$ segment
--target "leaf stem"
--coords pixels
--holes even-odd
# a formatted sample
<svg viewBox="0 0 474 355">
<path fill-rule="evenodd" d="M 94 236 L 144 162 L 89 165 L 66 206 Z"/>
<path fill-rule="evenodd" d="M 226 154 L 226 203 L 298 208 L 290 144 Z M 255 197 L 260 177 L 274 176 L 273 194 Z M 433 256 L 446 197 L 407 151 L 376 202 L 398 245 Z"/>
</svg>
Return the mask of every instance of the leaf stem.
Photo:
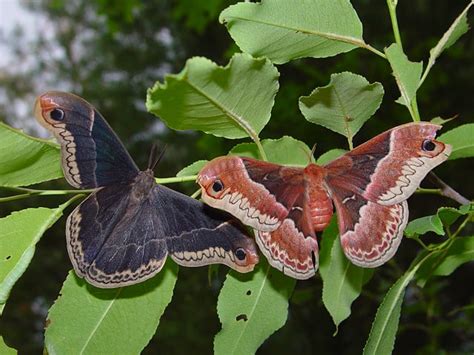
<svg viewBox="0 0 474 355">
<path fill-rule="evenodd" d="M 31 194 L 27 193 L 26 194 L 22 194 L 10 196 L 0 198 L 0 203 L 3 202 L 7 202 L 22 199 L 27 198 L 31 196 Z"/>
<path fill-rule="evenodd" d="M 195 199 L 199 198 L 198 197 L 201 193 L 201 189 L 199 189 L 195 191 L 190 197 Z"/>
<path fill-rule="evenodd" d="M 21 192 L 24 192 L 30 195 L 57 195 L 76 194 L 89 193 L 95 191 L 94 189 L 74 190 L 44 190 L 19 187 L 1 186 L 1 188 L 8 189 Z"/>
<path fill-rule="evenodd" d="M 263 147 L 258 136 L 255 136 L 255 140 L 254 138 L 252 138 L 257 146 L 258 149 L 262 160 L 267 161 L 268 159 L 265 152 Z"/>
<path fill-rule="evenodd" d="M 386 0 L 390 16 L 392 27 L 393 33 L 396 42 L 400 47 L 403 53 L 403 45 L 399 29 L 397 16 L 396 12 L 396 8 L 399 0 Z M 416 95 L 408 105 L 408 109 L 412 118 L 414 122 L 420 122 L 420 117 L 419 110 L 417 104 Z"/>
<path fill-rule="evenodd" d="M 197 179 L 197 175 L 190 175 L 188 176 L 173 177 L 165 178 L 155 178 L 155 181 L 159 184 L 179 183 L 180 182 L 194 181 Z"/>
<path fill-rule="evenodd" d="M 452 235 L 453 238 L 457 236 L 462 230 L 470 220 L 472 216 L 469 213 L 468 215 L 464 220 L 459 226 L 457 229 Z"/>
<path fill-rule="evenodd" d="M 382 52 L 378 50 L 370 45 L 364 42 L 363 44 L 360 44 L 360 48 L 361 47 L 370 51 L 384 59 L 386 59 L 386 55 Z"/>
<path fill-rule="evenodd" d="M 43 190 L 20 187 L 1 186 L 0 188 L 2 188 L 25 193 L 21 194 L 15 195 L 0 198 L 0 202 L 6 202 L 26 198 L 30 196 L 37 195 L 42 196 L 55 195 L 78 194 L 85 194 L 90 193 L 95 191 L 95 189 L 71 190 Z M 174 177 L 164 178 L 155 178 L 156 182 L 160 184 L 165 184 L 182 182 L 191 181 L 195 181 L 198 175 L 191 175 L 189 176 Z"/>
<path fill-rule="evenodd" d="M 420 117 L 419 110 L 418 108 L 416 95 L 415 95 L 412 100 L 410 104 L 411 105 L 413 114 L 412 115 L 413 119 L 415 122 L 419 122 L 421 120 Z"/>
<path fill-rule="evenodd" d="M 398 0 L 387 0 L 387 4 L 391 20 L 392 27 L 395 40 L 402 50 L 403 52 L 403 47 L 401 38 L 399 30 L 398 22 L 396 13 L 396 9 L 398 2 Z"/>
</svg>

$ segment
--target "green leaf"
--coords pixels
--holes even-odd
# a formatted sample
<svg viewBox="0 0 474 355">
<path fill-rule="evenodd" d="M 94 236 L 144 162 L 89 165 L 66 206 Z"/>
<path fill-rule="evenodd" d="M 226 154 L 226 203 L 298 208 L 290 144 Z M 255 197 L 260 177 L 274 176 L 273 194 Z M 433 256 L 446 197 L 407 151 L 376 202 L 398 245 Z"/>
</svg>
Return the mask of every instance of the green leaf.
<svg viewBox="0 0 474 355">
<path fill-rule="evenodd" d="M 317 88 L 308 96 L 304 96 L 299 99 L 299 107 L 305 118 L 310 122 L 323 126 L 336 132 L 350 139 L 355 135 L 366 121 L 374 114 L 381 104 L 384 92 L 382 85 L 379 83 L 370 84 L 365 78 L 359 75 L 346 72 L 331 75 L 330 83 L 326 87 Z"/>
<path fill-rule="evenodd" d="M 269 266 L 265 259 L 261 259 L 254 273 L 240 274 L 232 271 L 228 274 L 218 299 L 217 309 L 222 328 L 214 340 L 214 354 L 251 354 L 255 353 L 264 340 L 285 324 L 288 312 L 288 300 L 294 288 L 296 281 L 287 277 L 277 270 Z"/>
<path fill-rule="evenodd" d="M 367 341 L 363 353 L 365 355 L 391 354 L 394 346 L 395 338 L 399 323 L 401 308 L 406 288 L 420 267 L 426 262 L 432 258 L 437 256 L 438 252 L 433 252 L 417 260 L 410 268 L 390 289 L 387 293 L 378 309 Z"/>
<path fill-rule="evenodd" d="M 439 235 L 445 235 L 442 222 L 437 215 L 430 215 L 432 216 L 427 216 L 416 219 L 409 222 L 404 232 L 406 236 L 411 237 L 418 235 L 422 235 L 430 231 L 435 233 Z"/>
<path fill-rule="evenodd" d="M 448 276 L 464 263 L 474 261 L 474 237 L 458 237 L 453 240 L 447 249 L 442 250 L 435 258 L 432 258 L 423 264 L 416 274 L 417 284 L 422 288 L 432 276 Z"/>
<path fill-rule="evenodd" d="M 45 336 L 45 346 L 49 354 L 64 354 L 68 353 L 81 354 L 91 353 L 104 354 L 139 354 L 148 343 L 154 334 L 164 311 L 171 300 L 175 283 L 177 278 L 177 266 L 169 260 L 158 275 L 142 283 L 127 287 L 115 289 L 99 289 L 87 284 L 84 280 L 79 278 L 71 271 L 63 285 L 59 297 L 49 311 Z"/>
<path fill-rule="evenodd" d="M 439 218 L 443 225 L 448 226 L 449 226 L 456 222 L 459 217 L 465 215 L 469 213 L 474 212 L 474 204 L 469 204 L 471 205 L 465 205 L 461 206 L 457 209 L 452 207 L 442 207 L 438 209 L 437 214 Z"/>
<path fill-rule="evenodd" d="M 425 72 L 425 77 L 435 63 L 436 59 L 441 55 L 441 53 L 452 45 L 464 34 L 469 30 L 469 26 L 467 20 L 467 13 L 470 8 L 473 4 L 472 0 L 467 6 L 455 20 L 451 25 L 449 29 L 445 32 L 435 47 L 430 50 L 430 55 Z"/>
<path fill-rule="evenodd" d="M 15 283 L 23 274 L 31 261 L 35 251 L 35 246 L 45 231 L 61 217 L 64 209 L 72 200 L 72 199 L 55 209 L 43 208 L 30 208 L 14 212 L 8 216 L 0 219 L 0 306 L 6 303 L 10 292 Z"/>
<path fill-rule="evenodd" d="M 214 343 L 215 354 L 254 353 L 266 338 L 283 326 L 287 318 L 288 308 L 288 301 L 296 281 L 286 276 L 277 270 L 270 267 L 262 256 L 255 272 L 247 274 L 238 274 L 232 271 L 228 275 L 219 296 L 217 310 L 222 326 L 221 331 L 216 335 Z M 308 164 L 311 153 L 308 147 L 304 143 L 287 136 L 277 140 L 263 140 L 262 145 L 267 154 L 270 161 L 280 164 L 286 164 L 304 166 Z M 255 143 L 236 145 L 229 153 L 258 158 L 258 151 Z"/>
<path fill-rule="evenodd" d="M 337 149 L 337 148 L 328 151 L 322 154 L 317 160 L 317 164 L 323 165 L 328 163 L 341 156 L 347 152 L 346 150 L 342 149 Z"/>
<path fill-rule="evenodd" d="M 199 160 L 180 170 L 176 175 L 178 177 L 194 175 L 196 175 L 208 161 L 206 160 Z"/>
<path fill-rule="evenodd" d="M 0 354 L 5 355 L 13 355 L 17 354 L 17 352 L 16 350 L 12 348 L 7 346 L 4 341 L 2 337 L 0 335 Z"/>
<path fill-rule="evenodd" d="M 430 122 L 434 124 L 443 125 L 457 118 L 458 116 L 459 115 L 454 115 L 454 116 L 447 118 L 443 118 L 439 116 L 435 117 L 430 120 Z"/>
<path fill-rule="evenodd" d="M 261 142 L 267 155 L 268 161 L 280 164 L 288 165 L 305 166 L 309 164 L 311 156 L 311 151 L 305 143 L 288 136 L 284 136 L 279 139 L 266 139 Z M 237 145 L 232 148 L 229 154 L 249 157 L 257 159 L 259 158 L 259 154 L 257 146 L 253 143 L 243 143 Z"/>
<path fill-rule="evenodd" d="M 331 0 L 305 1 L 265 0 L 260 3 L 240 3 L 229 7 L 221 13 L 219 20 L 226 25 L 230 34 L 241 50 L 251 54 L 255 57 L 265 56 L 275 63 L 281 64 L 297 58 L 309 57 L 320 58 L 332 56 L 349 51 L 357 47 L 365 45 L 362 35 L 362 25 L 354 9 L 348 0 L 335 1 Z"/>
<path fill-rule="evenodd" d="M 461 125 L 439 136 L 438 140 L 448 144 L 451 144 L 453 149 L 451 154 L 448 160 L 452 160 L 461 158 L 474 157 L 474 122 L 469 124 Z"/>
<path fill-rule="evenodd" d="M 335 215 L 332 218 L 330 223 L 326 229 L 322 233 L 320 249 L 319 256 L 319 271 L 322 279 L 324 280 L 329 274 L 329 269 L 331 265 L 331 256 L 334 244 L 339 243 L 338 232 L 337 219 Z"/>
<path fill-rule="evenodd" d="M 473 211 L 474 211 L 474 205 L 464 205 L 458 209 L 450 207 L 443 207 L 439 208 L 436 214 L 419 218 L 409 222 L 405 230 L 405 234 L 409 237 L 417 235 L 422 235 L 428 232 L 434 232 L 439 235 L 445 235 L 443 226 L 448 227 L 454 223 L 460 216 L 465 215 Z"/>
<path fill-rule="evenodd" d="M 0 123 L 0 186 L 25 186 L 62 177 L 63 175 L 61 168 L 60 159 L 59 146 L 50 142 L 32 137 L 1 122 Z"/>
<path fill-rule="evenodd" d="M 468 237 L 462 237 L 456 238 L 450 246 L 447 251 L 444 255 L 444 259 L 436 268 L 433 273 L 433 275 L 438 276 L 447 276 L 454 272 L 458 267 L 467 262 L 470 262 L 474 260 L 474 236 Z"/>
<path fill-rule="evenodd" d="M 322 243 L 320 257 L 320 273 L 323 283 L 322 299 L 325 306 L 331 316 L 336 327 L 336 335 L 339 324 L 351 315 L 351 306 L 354 300 L 358 298 L 365 283 L 367 283 L 373 275 L 374 269 L 361 268 L 354 265 L 346 258 L 342 249 L 338 236 L 338 229 L 335 217 L 324 231 L 322 237 Z"/>
<path fill-rule="evenodd" d="M 420 81 L 422 69 L 422 62 L 410 62 L 400 46 L 395 43 L 385 49 L 385 53 L 390 64 L 395 78 L 400 91 L 401 95 L 397 102 L 408 107 L 410 107 L 412 101 L 415 96 Z"/>
<path fill-rule="evenodd" d="M 148 110 L 159 117 L 171 128 L 179 130 L 200 130 L 214 135 L 233 139 L 247 137 L 256 138 L 260 132 L 269 121 L 275 95 L 278 89 L 278 71 L 266 58 L 255 59 L 245 54 L 235 54 L 226 67 L 221 67 L 206 58 L 196 57 L 188 60 L 184 69 L 178 75 L 168 75 L 165 79 L 165 83 L 157 82 L 148 92 L 146 105 Z"/>
</svg>

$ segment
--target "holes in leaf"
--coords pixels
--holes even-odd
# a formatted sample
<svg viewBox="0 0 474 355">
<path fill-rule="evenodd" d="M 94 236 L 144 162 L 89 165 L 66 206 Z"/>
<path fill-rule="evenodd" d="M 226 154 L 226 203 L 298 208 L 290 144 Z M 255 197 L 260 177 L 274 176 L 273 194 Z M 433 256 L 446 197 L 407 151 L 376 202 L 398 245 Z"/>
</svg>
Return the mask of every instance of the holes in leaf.
<svg viewBox="0 0 474 355">
<path fill-rule="evenodd" d="M 11 255 L 7 255 L 9 256 L 6 256 L 5 260 L 9 260 L 11 257 Z"/>
<path fill-rule="evenodd" d="M 242 321 L 246 322 L 248 319 L 248 318 L 246 314 L 241 314 L 236 317 L 236 321 L 244 320 Z"/>
<path fill-rule="evenodd" d="M 252 292 L 250 291 L 252 290 L 248 290 L 246 293 L 247 296 L 250 296 Z"/>
</svg>

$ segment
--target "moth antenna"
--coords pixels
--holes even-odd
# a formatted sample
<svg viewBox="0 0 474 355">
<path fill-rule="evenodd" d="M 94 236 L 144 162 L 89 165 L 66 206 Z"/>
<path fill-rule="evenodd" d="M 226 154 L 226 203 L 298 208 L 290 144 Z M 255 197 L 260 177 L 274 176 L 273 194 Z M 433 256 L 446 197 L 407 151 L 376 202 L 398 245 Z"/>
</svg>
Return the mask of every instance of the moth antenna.
<svg viewBox="0 0 474 355">
<path fill-rule="evenodd" d="M 167 147 L 166 144 L 159 154 L 158 153 L 158 147 L 156 143 L 153 143 L 150 153 L 148 163 L 148 169 L 154 171 L 154 170 L 161 160 L 164 155 L 165 152 Z"/>
<path fill-rule="evenodd" d="M 315 143 L 312 148 L 311 153 L 308 153 L 307 150 L 303 149 L 303 151 L 304 151 L 308 158 L 308 164 L 309 164 L 315 161 L 314 158 L 314 154 L 316 149 L 316 145 L 318 145 Z"/>
</svg>

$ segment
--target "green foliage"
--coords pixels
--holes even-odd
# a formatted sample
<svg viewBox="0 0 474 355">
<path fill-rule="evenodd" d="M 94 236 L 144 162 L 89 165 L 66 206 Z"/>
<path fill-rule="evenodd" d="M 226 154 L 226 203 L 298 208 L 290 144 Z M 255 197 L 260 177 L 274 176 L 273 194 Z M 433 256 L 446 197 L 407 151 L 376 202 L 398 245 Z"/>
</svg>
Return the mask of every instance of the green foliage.
<svg viewBox="0 0 474 355">
<path fill-rule="evenodd" d="M 333 149 L 326 152 L 319 156 L 319 158 L 317 160 L 317 164 L 319 164 L 323 165 L 328 163 L 347 152 L 346 150 L 342 149 Z"/>
<path fill-rule="evenodd" d="M 44 141 L 31 137 L 0 122 L 0 186 L 26 186 L 37 183 L 58 178 L 63 176 L 60 166 L 59 145 Z"/>
<path fill-rule="evenodd" d="M 179 171 L 176 176 L 179 177 L 192 175 L 196 175 L 203 167 L 208 161 L 206 160 L 200 160 L 193 163 Z"/>
<path fill-rule="evenodd" d="M 311 122 L 325 127 L 345 136 L 352 142 L 352 137 L 359 131 L 362 126 L 375 112 L 381 104 L 384 92 L 382 85 L 378 82 L 371 84 L 362 76 L 347 72 L 336 74 L 332 74 L 330 82 L 327 86 L 315 89 L 309 96 L 304 96 L 300 98 L 299 103 L 300 109 L 306 119 Z"/>
<path fill-rule="evenodd" d="M 261 141 L 266 153 L 268 161 L 280 164 L 299 166 L 307 166 L 311 157 L 311 152 L 306 144 L 292 137 L 285 136 L 279 139 L 268 139 Z M 229 154 L 249 157 L 257 159 L 259 158 L 259 154 L 257 146 L 253 143 L 244 143 L 235 146 L 231 150 Z"/>
<path fill-rule="evenodd" d="M 422 265 L 416 274 L 417 284 L 422 287 L 426 284 L 428 280 L 434 276 L 449 276 L 460 266 L 466 263 L 474 260 L 474 237 L 463 237 L 449 240 L 446 242 L 447 246 L 443 251 L 437 254 Z"/>
<path fill-rule="evenodd" d="M 409 237 L 417 235 L 422 235 L 430 231 L 435 233 L 439 235 L 444 235 L 444 231 L 442 223 L 437 214 L 430 216 L 426 216 L 410 221 L 405 230 L 405 234 Z"/>
<path fill-rule="evenodd" d="M 8 216 L 0 219 L 0 308 L 0 312 L 7 300 L 10 292 L 16 281 L 22 276 L 34 255 L 36 243 L 39 241 L 45 231 L 61 217 L 64 209 L 70 202 L 67 202 L 55 209 L 41 208 L 30 208 L 15 212 Z"/>
<path fill-rule="evenodd" d="M 450 226 L 457 221 L 459 217 L 466 215 L 474 211 L 472 205 L 463 205 L 459 209 L 448 207 L 440 207 L 435 215 L 426 216 L 410 221 L 405 230 L 405 235 L 409 236 L 422 235 L 430 231 L 434 232 L 439 235 L 444 235 L 444 228 Z"/>
<path fill-rule="evenodd" d="M 0 353 L 3 355 L 14 355 L 18 353 L 13 349 L 12 348 L 7 346 L 4 342 L 3 338 L 0 335 Z"/>
<path fill-rule="evenodd" d="M 278 85 L 278 73 L 275 67 L 266 59 L 254 59 L 248 55 L 242 54 L 236 54 L 225 68 L 220 67 L 208 59 L 199 57 L 188 60 L 185 67 L 181 73 L 167 76 L 164 84 L 156 83 L 154 87 L 148 91 L 147 102 L 147 109 L 162 119 L 170 128 L 183 130 L 188 129 L 201 130 L 207 133 L 228 138 L 240 138 L 250 136 L 256 137 L 270 119 L 270 115 Z"/>
<path fill-rule="evenodd" d="M 363 44 L 362 33 L 362 25 L 350 2 L 346 0 L 337 1 L 327 0 L 300 2 L 291 2 L 284 0 L 265 0 L 260 3 L 252 3 L 246 2 L 231 6 L 222 12 L 220 16 L 220 22 L 225 24 L 234 40 L 243 52 L 249 53 L 256 57 L 264 56 L 277 64 L 282 64 L 294 59 L 306 57 L 322 58 L 332 56 L 349 51 Z M 344 19 L 344 21 L 333 21 L 334 18 Z"/>
<path fill-rule="evenodd" d="M 79 353 L 122 353 L 127 354 L 140 353 L 154 334 L 164 311 L 171 300 L 175 283 L 177 278 L 177 266 L 169 260 L 158 276 L 139 284 L 123 288 L 113 289 L 99 289 L 87 284 L 83 279 L 79 279 L 74 273 L 70 272 L 60 292 L 60 296 L 49 311 L 45 336 L 45 345 L 49 354 Z"/>
<path fill-rule="evenodd" d="M 442 53 L 444 51 L 451 46 L 464 34 L 469 30 L 469 26 L 467 20 L 467 15 L 468 11 L 474 3 L 471 1 L 462 12 L 455 20 L 449 28 L 443 35 L 435 47 L 430 50 L 430 55 L 424 75 L 422 79 L 422 82 L 434 64 L 435 64 L 436 60 Z"/>
<path fill-rule="evenodd" d="M 211 20 L 218 16 L 223 0 L 210 0 L 204 1 L 186 0 L 182 0 L 177 2 L 172 15 L 178 20 L 184 19 L 187 27 L 200 33 L 204 30 Z"/>
<path fill-rule="evenodd" d="M 351 313 L 351 306 L 354 300 L 359 297 L 363 287 L 371 278 L 374 270 L 361 268 L 351 263 L 345 256 L 338 237 L 338 231 L 335 217 L 323 233 L 320 260 L 320 273 L 323 283 L 322 299 L 326 309 L 330 314 L 336 327 L 336 333 L 341 322 L 349 317 Z"/>
<path fill-rule="evenodd" d="M 385 52 L 400 91 L 401 95 L 397 102 L 405 106 L 410 110 L 412 110 L 412 102 L 415 97 L 420 81 L 423 67 L 421 62 L 417 63 L 409 61 L 406 55 L 400 45 L 395 43 L 385 49 Z"/>
<path fill-rule="evenodd" d="M 305 143 L 288 135 L 298 122 L 297 114 L 270 118 L 275 98 L 297 111 L 297 96 L 311 88 L 327 67 L 308 61 L 292 61 L 298 58 L 324 58 L 347 52 L 358 47 L 378 56 L 377 61 L 386 73 L 392 71 L 401 98 L 396 101 L 407 107 L 412 120 L 419 121 L 417 93 L 437 59 L 468 30 L 467 16 L 472 0 L 430 52 L 427 66 L 409 61 L 401 41 L 396 14 L 397 1 L 387 1 L 396 42 L 382 52 L 363 41 L 360 18 L 348 0 L 319 0 L 291 2 L 283 0 L 264 0 L 260 3 L 245 2 L 233 5 L 221 12 L 220 18 L 243 53 L 234 55 L 226 67 L 222 67 L 203 57 L 190 58 L 180 73 L 168 76 L 148 90 L 147 109 L 161 118 L 168 127 L 178 130 L 196 130 L 227 139 L 250 138 L 254 143 L 245 142 L 235 146 L 229 153 L 263 159 L 282 164 L 304 166 L 314 159 Z M 119 353 L 140 353 L 151 339 L 172 297 L 178 269 L 171 261 L 158 276 L 141 284 L 117 290 L 99 290 L 70 274 L 64 283 L 59 298 L 49 312 L 45 341 L 47 353 L 88 352 Z M 93 53 L 94 60 L 82 57 L 64 69 L 74 82 L 90 83 L 109 74 L 130 73 L 122 80 L 108 81 L 81 94 L 99 101 L 96 106 L 101 110 L 100 96 L 106 108 L 112 94 L 124 100 L 118 110 L 127 124 L 126 134 L 132 136 L 133 129 L 128 128 L 135 104 L 143 91 L 143 84 L 156 80 L 156 59 L 169 53 L 168 64 L 181 65 L 180 51 L 175 48 L 181 39 L 174 38 L 166 48 L 158 48 L 156 34 L 173 26 L 158 28 L 161 11 L 134 0 L 127 0 L 127 4 L 109 7 L 101 0 L 97 9 L 107 20 L 108 28 L 99 48 L 86 41 L 82 48 Z M 473 217 L 472 205 L 458 208 L 442 207 L 434 214 L 415 219 L 408 226 L 404 234 L 420 241 L 428 231 L 438 234 L 419 254 L 405 273 L 389 263 L 383 267 L 383 282 L 378 272 L 373 281 L 386 285 L 398 279 L 384 296 L 375 317 L 364 350 L 365 354 L 384 354 L 393 352 L 406 287 L 415 279 L 425 293 L 435 276 L 450 276 L 459 266 L 474 260 L 474 237 L 460 237 Z M 214 340 L 214 352 L 219 353 L 255 353 L 264 341 L 284 325 L 288 317 L 288 302 L 296 282 L 275 270 L 263 260 L 251 274 L 228 273 L 218 297 L 217 312 L 222 325 Z M 351 148 L 353 137 L 380 106 L 384 92 L 382 85 L 376 82 L 372 84 L 361 75 L 344 72 L 332 75 L 328 86 L 315 88 L 310 95 L 299 99 L 299 106 L 307 121 L 330 129 L 347 137 Z M 47 228 L 58 219 L 70 200 L 56 209 L 40 208 L 20 210 L 0 220 L 0 314 L 11 289 L 31 261 L 36 243 Z M 0 186 L 26 186 L 61 177 L 58 145 L 30 137 L 0 123 Z M 338 331 L 342 322 L 354 313 L 351 307 L 373 274 L 373 270 L 358 268 L 345 259 L 338 238 L 334 220 L 323 234 L 320 257 L 320 274 L 323 288 L 322 300 Z M 222 4 L 221 0 L 214 0 L 205 5 L 185 2 L 176 5 L 173 17 L 185 20 L 194 31 L 204 31 Z M 474 124 L 468 123 L 443 134 L 439 139 L 454 146 L 450 160 L 473 157 Z M 290 63 L 278 68 L 289 77 L 299 70 L 305 81 L 306 88 L 297 87 L 288 98 L 284 89 L 278 97 L 279 73 L 273 64 Z M 54 23 L 64 23 L 73 12 L 75 3 L 56 1 L 49 8 Z M 192 180 L 206 160 L 199 160 L 181 170 L 176 177 L 159 179 L 164 183 Z M 68 191 L 18 188 L 23 194 L 0 198 L 4 202 L 39 195 L 65 195 Z M 119 69 L 111 73 L 100 71 L 103 57 L 111 57 L 111 46 L 124 44 L 121 52 L 112 59 Z M 130 47 L 137 42 L 144 48 L 153 48 L 153 53 L 133 56 L 139 66 L 129 71 Z M 215 156 L 222 141 L 208 138 L 199 141 L 206 153 Z M 323 150 L 317 162 L 323 164 L 345 153 L 342 149 Z M 73 32 L 59 31 L 66 52 L 74 47 Z M 274 126 L 279 124 L 284 130 L 282 138 L 261 140 L 260 133 L 274 138 Z M 92 21 L 93 31 L 103 31 L 103 21 L 95 22 L 86 16 L 84 21 Z M 87 76 L 80 75 L 79 67 L 92 67 Z M 181 143 L 179 134 L 170 133 L 173 144 Z M 216 44 L 211 40 L 198 44 L 201 54 L 208 43 Z M 0 336 L 0 352 L 9 351 Z M 187 315 L 179 322 L 192 322 L 193 313 Z M 383 123 L 395 124 L 396 120 L 388 116 Z M 140 28 L 130 37 L 126 36 L 131 28 Z M 65 61 L 53 61 L 47 65 L 56 66 Z M 341 58 L 337 66 L 344 67 L 346 63 Z M 35 75 L 27 75 L 27 84 Z M 443 194 L 439 189 L 428 193 Z M 193 9 L 204 16 L 194 16 Z M 319 285 L 319 279 L 308 281 Z"/>
<path fill-rule="evenodd" d="M 395 341 L 396 333 L 398 327 L 402 304 L 406 288 L 413 278 L 419 267 L 432 255 L 429 255 L 417 262 L 389 289 L 377 311 L 368 339 L 363 351 L 364 355 L 388 354 L 392 353 Z"/>
<path fill-rule="evenodd" d="M 465 237 L 454 239 L 451 245 L 445 251 L 443 260 L 437 265 L 432 274 L 434 276 L 448 276 L 456 270 L 460 266 L 463 264 L 474 260 L 474 237 Z"/>
<path fill-rule="evenodd" d="M 274 269 L 261 257 L 257 271 L 251 274 L 240 275 L 234 272 L 229 273 L 219 295 L 217 311 L 222 325 L 222 330 L 216 335 L 214 343 L 214 350 L 216 354 L 246 354 L 255 352 L 265 339 L 285 324 L 288 311 L 288 301 L 293 291 L 296 281 Z M 310 152 L 308 147 L 303 143 L 291 137 L 283 137 L 277 140 L 263 140 L 262 144 L 270 161 L 281 164 L 298 165 L 307 165 Z M 256 144 L 248 143 L 235 146 L 229 153 L 256 158 L 259 154 Z"/>
<path fill-rule="evenodd" d="M 285 324 L 288 311 L 288 300 L 292 293 L 296 281 L 289 278 L 268 265 L 266 261 L 262 259 L 259 264 L 257 270 L 251 274 L 239 274 L 233 271 L 228 274 L 218 299 L 217 310 L 223 328 L 216 336 L 214 342 L 214 354 L 250 354 L 255 353 L 265 339 Z"/>
<path fill-rule="evenodd" d="M 450 160 L 462 158 L 474 157 L 474 123 L 470 123 L 455 128 L 443 134 L 439 137 L 440 141 L 444 142 L 452 145 L 453 150 L 449 158 Z"/>
</svg>

